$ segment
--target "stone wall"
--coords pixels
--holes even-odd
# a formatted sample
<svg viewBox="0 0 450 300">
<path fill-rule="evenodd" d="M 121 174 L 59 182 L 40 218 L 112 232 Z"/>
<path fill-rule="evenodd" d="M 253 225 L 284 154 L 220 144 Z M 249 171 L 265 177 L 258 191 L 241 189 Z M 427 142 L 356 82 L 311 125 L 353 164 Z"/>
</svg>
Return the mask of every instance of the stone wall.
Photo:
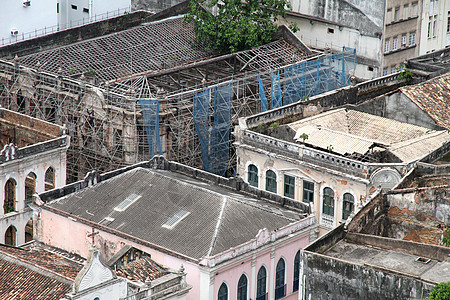
<svg viewBox="0 0 450 300">
<path fill-rule="evenodd" d="M 303 251 L 301 257 L 301 262 L 303 266 L 304 283 L 303 290 L 303 299 L 313 299 L 317 300 L 326 299 L 384 299 L 388 300 L 397 299 L 408 299 L 421 298 L 431 291 L 433 284 L 418 280 L 411 277 L 407 277 L 370 268 L 360 265 L 347 262 L 308 251 Z"/>
</svg>

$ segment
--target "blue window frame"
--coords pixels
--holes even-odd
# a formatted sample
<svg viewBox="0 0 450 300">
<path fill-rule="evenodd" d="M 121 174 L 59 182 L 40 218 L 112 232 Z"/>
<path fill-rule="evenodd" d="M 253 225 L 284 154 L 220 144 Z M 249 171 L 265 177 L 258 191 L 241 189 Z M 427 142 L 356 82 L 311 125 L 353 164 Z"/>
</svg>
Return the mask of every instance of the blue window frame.
<svg viewBox="0 0 450 300">
<path fill-rule="evenodd" d="M 266 190 L 272 192 L 277 193 L 277 177 L 274 171 L 268 170 L 266 173 Z"/>
<path fill-rule="evenodd" d="M 238 300 L 247 300 L 247 278 L 243 273 L 240 278 L 238 282 L 237 297 Z"/>
<path fill-rule="evenodd" d="M 298 291 L 299 287 L 299 277 L 300 259 L 300 249 L 296 254 L 294 260 L 294 267 L 293 286 L 293 292 Z"/>
<path fill-rule="evenodd" d="M 266 269 L 263 265 L 259 270 L 257 276 L 257 291 L 256 300 L 265 300 L 267 299 L 266 286 Z"/>
<path fill-rule="evenodd" d="M 287 197 L 294 199 L 295 195 L 295 177 L 287 175 L 284 175 L 284 196 Z"/>
<path fill-rule="evenodd" d="M 330 216 L 334 216 L 334 192 L 331 188 L 327 187 L 323 190 L 323 213 L 328 215 Z"/>
<path fill-rule="evenodd" d="M 286 295 L 285 284 L 285 263 L 284 261 L 281 257 L 277 264 L 276 268 L 275 289 L 275 299 L 279 299 L 285 296 Z"/>
<path fill-rule="evenodd" d="M 313 203 L 314 201 L 314 184 L 315 183 L 304 180 L 303 183 L 303 202 L 308 203 Z"/>
<path fill-rule="evenodd" d="M 248 181 L 249 185 L 256 187 L 258 187 L 258 168 L 254 165 L 252 164 L 248 166 Z"/>
<path fill-rule="evenodd" d="M 228 300 L 228 289 L 225 283 L 222 283 L 219 289 L 218 294 L 218 300 Z"/>
<path fill-rule="evenodd" d="M 349 215 L 353 212 L 354 206 L 354 199 L 353 195 L 349 193 L 345 193 L 343 196 L 343 214 L 342 218 L 345 220 L 347 219 Z"/>
</svg>

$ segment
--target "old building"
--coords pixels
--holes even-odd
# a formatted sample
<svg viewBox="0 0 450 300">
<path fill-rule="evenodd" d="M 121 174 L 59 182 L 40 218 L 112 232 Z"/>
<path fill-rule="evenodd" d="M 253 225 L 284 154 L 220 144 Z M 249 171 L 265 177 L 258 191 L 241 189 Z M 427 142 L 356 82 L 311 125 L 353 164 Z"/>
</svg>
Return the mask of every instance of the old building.
<svg viewBox="0 0 450 300">
<path fill-rule="evenodd" d="M 236 128 L 237 174 L 252 186 L 308 203 L 312 206 L 323 232 L 336 226 L 362 205 L 379 186 L 385 189 L 394 187 L 405 173 L 413 168 L 415 161 L 422 160 L 431 162 L 446 154 L 449 150 L 450 137 L 445 129 L 439 126 L 427 126 L 421 123 L 414 125 L 404 122 L 396 121 L 394 117 L 386 118 L 362 112 L 361 105 L 349 106 L 340 109 L 328 110 L 321 105 L 334 97 L 343 98 L 346 94 L 346 89 L 331 94 L 315 97 L 305 103 L 298 103 L 242 119 Z M 419 88 L 421 84 L 415 86 L 401 87 L 400 91 Z M 384 96 L 374 97 L 375 101 L 396 94 L 391 92 Z M 364 111 L 376 112 L 373 108 L 369 108 Z M 358 91 L 363 90 L 357 86 Z M 429 102 L 433 101 L 431 96 Z"/>
<path fill-rule="evenodd" d="M 221 56 L 191 42 L 194 36 L 193 24 L 183 22 L 182 13 L 187 10 L 187 3 L 165 12 L 150 16 L 137 12 L 122 20 L 127 23 L 126 29 L 121 21 L 105 23 L 101 26 L 72 30 L 70 35 L 52 35 L 38 41 L 44 45 L 42 51 L 29 43 L 8 47 L 2 51 L 8 61 L 1 61 L 1 78 L 0 102 L 6 107 L 59 124 L 66 124 L 73 143 L 68 153 L 68 182 L 80 180 L 91 169 L 104 171 L 150 159 L 155 154 L 164 153 L 168 159 L 221 174 L 234 174 L 235 149 L 230 148 L 230 129 L 239 117 L 253 114 L 323 92 L 348 85 L 350 81 L 349 71 L 356 66 L 354 49 L 338 54 L 323 55 L 310 49 L 285 26 L 280 26 L 271 43 L 254 49 Z M 290 94 L 282 101 L 267 102 L 265 94 Z M 108 34 L 94 37 L 92 32 L 105 32 L 104 27 L 117 26 L 119 31 L 105 30 Z M 295 85 L 300 80 L 305 84 L 301 91 Z M 65 38 L 72 42 L 65 45 Z"/>
<path fill-rule="evenodd" d="M 39 230 L 38 240 L 86 257 L 94 233 L 96 246 L 107 259 L 111 258 L 127 244 L 150 254 L 152 258 L 165 265 L 177 269 L 183 264 L 187 274 L 187 282 L 193 286 L 187 299 L 217 299 L 218 295 L 228 295 L 232 297 L 238 294 L 254 299 L 260 297 L 294 299 L 298 297 L 298 274 L 295 270 L 298 251 L 315 239 L 317 226 L 314 216 L 308 214 L 308 206 L 284 197 L 258 190 L 237 179 L 229 179 L 166 160 L 162 157 L 155 157 L 150 161 L 101 175 L 91 172 L 84 181 L 78 182 L 50 192 L 40 194 L 37 200 L 39 215 L 35 220 Z"/>
<path fill-rule="evenodd" d="M 0 108 L 0 164 L 1 168 L 0 175 L 0 202 L 1 206 L 0 219 L 0 242 L 12 245 L 19 245 L 29 241 L 33 238 L 32 211 L 29 207 L 33 194 L 43 192 L 66 184 L 66 155 L 70 140 L 63 127 L 2 108 Z"/>
<path fill-rule="evenodd" d="M 2 267 L 0 271 L 0 278 L 4 279 L 0 285 L 1 299 L 78 299 L 106 299 L 117 300 L 129 297 L 139 297 L 139 299 L 162 299 L 181 300 L 185 299 L 190 287 L 186 282 L 184 270 L 174 271 L 160 265 L 151 259 L 149 255 L 129 246 L 124 247 L 123 251 L 107 263 L 103 261 L 97 250 L 91 248 L 87 260 L 75 254 L 40 243 L 32 242 L 20 247 L 0 245 L 0 263 Z"/>
<path fill-rule="evenodd" d="M 391 93 L 366 101 L 358 106 L 359 110 L 371 113 L 404 122 L 433 129 L 450 129 L 450 122 L 448 116 L 450 112 L 448 104 L 448 98 L 450 94 L 450 73 L 446 73 L 418 84 L 405 86 L 400 88 L 395 92 Z"/>
<path fill-rule="evenodd" d="M 384 30 L 383 63 L 383 75 L 396 72 L 405 64 L 406 60 L 444 49 L 450 44 L 450 32 L 448 11 L 450 9 L 448 1 L 430 0 L 390 0 L 386 2 L 386 10 Z"/>
</svg>

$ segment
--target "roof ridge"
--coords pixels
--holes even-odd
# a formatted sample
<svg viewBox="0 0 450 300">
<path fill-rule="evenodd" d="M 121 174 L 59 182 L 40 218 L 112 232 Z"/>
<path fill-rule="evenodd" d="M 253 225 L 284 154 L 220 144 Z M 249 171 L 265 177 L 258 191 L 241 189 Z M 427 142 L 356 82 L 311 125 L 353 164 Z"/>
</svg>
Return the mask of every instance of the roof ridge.
<svg viewBox="0 0 450 300">
<path fill-rule="evenodd" d="M 223 196 L 222 201 L 222 205 L 220 213 L 217 221 L 216 226 L 211 242 L 208 252 L 206 256 L 211 256 L 211 254 L 213 250 L 216 243 L 217 238 L 220 226 L 222 222 L 222 218 L 224 213 L 227 201 L 227 197 L 225 196 Z"/>
</svg>

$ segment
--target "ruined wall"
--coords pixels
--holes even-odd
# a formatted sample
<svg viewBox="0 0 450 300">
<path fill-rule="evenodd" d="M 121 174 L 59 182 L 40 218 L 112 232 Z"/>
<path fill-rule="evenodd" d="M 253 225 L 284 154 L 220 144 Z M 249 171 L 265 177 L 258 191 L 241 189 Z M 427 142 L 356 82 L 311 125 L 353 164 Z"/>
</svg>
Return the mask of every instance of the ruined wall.
<svg viewBox="0 0 450 300">
<path fill-rule="evenodd" d="M 324 299 L 407 299 L 421 298 L 431 291 L 433 285 L 415 279 L 373 269 L 360 265 L 350 263 L 340 260 L 307 251 L 303 251 L 301 255 L 301 263 L 303 264 L 304 272 L 304 299 L 313 299 L 317 300 Z"/>
<path fill-rule="evenodd" d="M 388 213 L 385 222 L 386 236 L 401 239 L 432 244 L 440 244 L 445 226 L 450 227 L 450 188 L 446 186 L 444 187 L 407 189 L 402 191 L 396 191 L 387 194 Z"/>
</svg>

